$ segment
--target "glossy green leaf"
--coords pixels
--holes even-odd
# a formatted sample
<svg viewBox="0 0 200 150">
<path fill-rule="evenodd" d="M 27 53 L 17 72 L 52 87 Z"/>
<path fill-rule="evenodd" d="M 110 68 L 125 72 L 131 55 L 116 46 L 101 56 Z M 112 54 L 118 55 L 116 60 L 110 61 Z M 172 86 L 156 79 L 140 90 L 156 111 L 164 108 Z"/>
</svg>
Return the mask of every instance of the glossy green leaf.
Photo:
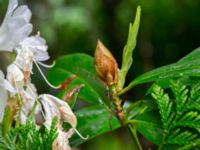
<svg viewBox="0 0 200 150">
<path fill-rule="evenodd" d="M 134 118 L 138 115 L 144 112 L 148 107 L 147 103 L 146 105 L 142 100 L 140 101 L 139 101 L 129 104 L 130 105 L 126 108 L 125 109 L 128 119 L 130 120 Z"/>
<path fill-rule="evenodd" d="M 94 137 L 99 135 L 113 130 L 119 127 L 121 127 L 120 126 L 119 122 L 115 116 L 111 115 L 104 107 L 98 106 L 90 106 L 92 107 L 85 108 L 81 110 L 75 112 L 76 117 L 77 115 L 78 123 L 77 130 L 84 136 L 89 136 L 88 140 L 89 140 Z M 86 142 L 85 141 L 81 139 L 77 134 L 73 135 L 70 141 L 71 144 L 74 145 L 78 145 L 84 142 Z"/>
<path fill-rule="evenodd" d="M 198 48 L 197 48 L 187 55 L 177 62 L 180 63 L 181 63 L 189 61 L 193 61 L 199 59 L 200 55 L 200 47 Z"/>
<path fill-rule="evenodd" d="M 104 85 L 102 83 L 96 76 L 95 68 L 94 67 L 93 62 L 93 58 L 90 56 L 85 54 L 77 53 L 78 54 L 73 54 L 64 56 L 57 59 L 56 61 L 56 65 L 48 71 L 48 78 L 51 83 L 55 85 L 58 85 L 63 82 L 68 78 L 75 74 L 76 78 L 76 79 L 72 81 L 69 85 L 68 89 L 71 89 L 80 84 L 84 84 L 85 86 L 81 90 L 78 96 L 80 98 L 97 104 L 107 100 L 106 93 L 105 95 L 106 90 Z"/>
<path fill-rule="evenodd" d="M 198 57 L 193 57 L 195 59 L 192 59 L 192 56 L 190 53 L 190 57 L 186 57 L 179 62 L 169 65 L 161 67 L 143 74 L 135 79 L 124 89 L 119 93 L 122 94 L 126 92 L 133 87 L 139 84 L 150 82 L 172 78 L 178 77 L 191 76 L 199 77 L 200 75 L 200 60 L 196 58 Z"/>
<path fill-rule="evenodd" d="M 131 84 L 136 85 L 143 83 L 150 82 L 161 79 L 165 79 L 175 77 L 192 76 L 200 76 L 200 60 L 193 60 L 195 61 L 191 61 L 183 63 L 177 63 L 169 65 L 162 67 L 159 68 L 146 73 L 136 78 Z"/>
<path fill-rule="evenodd" d="M 132 55 L 135 48 L 136 47 L 137 37 L 138 32 L 139 28 L 141 12 L 141 7 L 139 6 L 137 7 L 136 16 L 133 24 L 131 23 L 130 22 L 128 38 L 127 43 L 124 48 L 123 52 L 122 65 L 121 69 L 119 71 L 119 79 L 118 88 L 121 89 L 123 88 L 125 81 L 126 75 L 132 64 L 133 60 Z"/>
<path fill-rule="evenodd" d="M 162 127 L 159 115 L 156 113 L 152 111 L 147 111 L 138 116 L 134 119 L 130 121 L 142 135 L 152 142 L 157 145 L 161 144 L 162 138 Z"/>
</svg>

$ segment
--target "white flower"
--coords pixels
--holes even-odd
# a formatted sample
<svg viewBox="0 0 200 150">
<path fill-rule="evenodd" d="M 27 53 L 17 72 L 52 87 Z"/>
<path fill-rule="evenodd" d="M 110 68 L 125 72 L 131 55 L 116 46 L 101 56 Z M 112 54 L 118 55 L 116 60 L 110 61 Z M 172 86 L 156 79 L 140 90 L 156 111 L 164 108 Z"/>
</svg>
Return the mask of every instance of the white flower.
<svg viewBox="0 0 200 150">
<path fill-rule="evenodd" d="M 31 12 L 26 5 L 18 6 L 18 1 L 16 0 L 9 0 L 9 3 L 7 12 L 2 24 L 0 27 L 0 50 L 3 51 L 12 51 L 14 47 L 26 38 L 32 31 L 32 26 L 29 22 L 31 17 Z"/>
<path fill-rule="evenodd" d="M 58 121 L 57 127 L 58 131 L 58 136 L 53 143 L 52 148 L 53 146 L 53 150 L 71 150 L 71 149 L 68 143 L 69 143 L 68 140 L 73 134 L 75 131 L 82 139 L 86 139 L 77 131 L 76 127 L 77 123 L 77 119 L 75 115 L 72 111 L 69 105 L 65 102 L 51 95 L 47 94 L 43 94 L 39 96 L 41 98 L 39 98 L 42 105 L 42 108 L 44 108 L 44 112 L 43 113 L 45 122 L 44 123 L 45 126 L 49 129 L 54 117 L 57 117 Z M 62 128 L 62 123 L 64 122 L 68 122 L 71 126 L 72 128 L 69 129 L 68 132 L 63 131 Z"/>
<path fill-rule="evenodd" d="M 32 69 L 33 61 L 37 62 L 44 61 L 49 59 L 49 54 L 48 56 L 46 41 L 38 35 L 34 36 L 28 37 L 26 39 L 19 43 L 19 45 L 15 48 L 17 52 L 17 56 L 15 62 L 16 66 L 17 65 L 24 71 L 32 72 Z"/>
<path fill-rule="evenodd" d="M 75 128 L 77 124 L 76 116 L 75 116 L 70 107 L 67 103 L 61 100 L 56 97 L 49 94 L 43 94 L 39 96 L 39 99 L 44 110 L 43 114 L 44 114 L 45 123 L 44 123 L 47 128 L 50 128 L 50 126 L 52 122 L 54 117 L 57 117 L 59 122 L 62 124 L 60 121 L 68 122 L 72 127 L 73 128 Z"/>
<path fill-rule="evenodd" d="M 21 70 L 14 64 L 10 64 L 7 68 L 7 79 L 11 85 L 15 88 L 16 92 L 19 94 L 23 91 L 24 85 L 24 76 Z M 15 95 L 11 93 L 11 96 L 13 96 Z"/>
<path fill-rule="evenodd" d="M 26 49 L 32 52 L 33 54 L 33 59 L 37 61 L 44 61 L 49 59 L 49 56 L 47 50 L 48 48 L 46 44 L 46 41 L 41 37 L 40 36 L 38 33 L 37 35 L 29 37 L 22 41 L 20 44 L 21 47 Z"/>
<path fill-rule="evenodd" d="M 30 81 L 24 82 L 25 78 L 23 73 L 18 66 L 14 64 L 10 64 L 7 69 L 7 78 L 10 84 L 14 87 L 17 92 L 18 96 L 18 99 L 19 97 L 22 104 L 22 106 L 20 114 L 19 113 L 21 119 L 21 123 L 24 124 L 26 123 L 26 120 L 34 105 L 34 104 L 38 97 L 36 88 L 35 87 Z M 36 106 L 35 113 L 35 114 L 39 112 L 39 108 L 37 107 Z M 10 95 L 13 96 L 14 96 L 15 92 L 13 95 L 10 91 Z"/>
<path fill-rule="evenodd" d="M 34 113 L 36 116 L 36 118 L 39 114 L 41 117 L 40 113 L 42 109 L 40 106 L 41 105 L 36 105 L 35 109 L 34 106 L 36 102 L 38 97 L 36 88 L 35 88 L 34 84 L 33 84 L 29 82 L 30 83 L 27 83 L 25 88 L 24 89 L 21 94 L 22 100 L 22 111 L 20 115 L 22 125 L 23 124 L 25 124 L 27 119 L 30 114 L 30 111 L 31 113 L 32 109 L 34 109 Z"/>
<path fill-rule="evenodd" d="M 4 75 L 2 71 L 0 69 L 0 89 L 1 87 L 0 94 L 0 122 L 2 121 L 3 117 L 6 104 L 7 98 L 8 100 L 8 91 L 12 92 L 10 93 L 14 93 L 16 92 L 14 88 L 12 86 L 4 77 Z"/>
<path fill-rule="evenodd" d="M 29 80 L 30 75 L 32 72 L 33 64 L 34 62 L 42 76 L 48 85 L 53 88 L 57 88 L 50 84 L 43 73 L 39 66 L 40 65 L 41 65 L 47 68 L 50 68 L 54 66 L 54 64 L 52 65 L 47 65 L 42 63 L 41 61 L 44 61 L 49 59 L 49 55 L 48 55 L 46 42 L 43 38 L 42 39 L 38 33 L 37 35 L 29 37 L 26 38 L 26 39 L 19 43 L 19 44 L 15 49 L 17 52 L 17 56 L 14 62 L 23 72 L 24 73 L 25 81 Z"/>
</svg>

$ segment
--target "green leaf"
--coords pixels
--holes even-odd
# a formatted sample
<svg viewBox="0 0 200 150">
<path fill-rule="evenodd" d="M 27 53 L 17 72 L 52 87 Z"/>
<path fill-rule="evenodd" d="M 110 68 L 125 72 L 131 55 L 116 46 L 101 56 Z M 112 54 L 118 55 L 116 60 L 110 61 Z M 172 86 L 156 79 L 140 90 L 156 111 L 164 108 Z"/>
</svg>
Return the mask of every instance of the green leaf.
<svg viewBox="0 0 200 150">
<path fill-rule="evenodd" d="M 169 65 L 158 68 L 149 72 L 145 73 L 142 75 L 133 80 L 127 87 L 122 90 L 119 94 L 122 94 L 126 92 L 133 87 L 140 84 L 157 81 L 163 79 L 161 80 L 172 78 L 178 77 L 191 76 L 200 76 L 200 60 L 190 60 L 192 61 L 188 61 L 180 63 L 176 63 Z"/>
<path fill-rule="evenodd" d="M 97 104 L 107 100 L 106 93 L 105 95 L 106 90 L 104 85 L 102 83 L 96 76 L 95 68 L 94 67 L 93 62 L 93 58 L 90 56 L 85 54 L 77 53 L 78 54 L 73 54 L 64 56 L 59 58 L 56 60 L 56 64 L 53 68 L 49 70 L 48 74 L 48 78 L 51 83 L 55 85 L 58 85 L 65 81 L 68 78 L 73 75 L 76 75 L 76 79 L 73 80 L 69 85 L 68 89 L 72 89 L 76 86 L 80 84 L 84 84 L 85 86 L 86 87 L 82 88 L 78 96 L 80 98 L 90 102 L 96 103 Z"/>
<path fill-rule="evenodd" d="M 177 62 L 180 63 L 181 63 L 189 61 L 193 61 L 199 59 L 200 53 L 200 47 L 198 48 L 197 48 L 187 55 Z"/>
<path fill-rule="evenodd" d="M 141 100 L 130 104 L 129 105 L 126 109 L 125 107 L 125 109 L 128 119 L 130 120 L 134 118 L 136 117 L 134 116 L 136 116 L 143 113 L 148 107 L 148 105 L 146 104 Z"/>
<path fill-rule="evenodd" d="M 162 135 L 161 122 L 158 113 L 156 113 L 153 111 L 147 111 L 138 116 L 134 119 L 130 121 L 142 135 L 152 142 L 157 145 L 161 144 L 162 140 Z"/>
<path fill-rule="evenodd" d="M 137 7 L 136 16 L 133 24 L 131 23 L 130 22 L 128 37 L 127 43 L 124 48 L 123 52 L 122 65 L 121 70 L 119 70 L 119 79 L 118 88 L 121 89 L 123 88 L 125 81 L 126 75 L 132 64 L 133 60 L 132 55 L 135 48 L 136 47 L 137 37 L 138 32 L 139 28 L 141 12 L 141 7 L 139 6 Z"/>
<path fill-rule="evenodd" d="M 88 140 L 89 140 L 94 137 L 99 135 L 113 130 L 119 127 L 120 127 L 120 125 L 116 117 L 102 107 L 100 106 L 92 106 L 75 112 L 76 117 L 77 115 L 78 123 L 77 130 L 84 136 L 89 136 Z M 75 135 L 71 137 L 70 143 L 73 145 L 78 145 L 84 142 L 86 142 L 77 136 L 79 135 Z"/>
</svg>

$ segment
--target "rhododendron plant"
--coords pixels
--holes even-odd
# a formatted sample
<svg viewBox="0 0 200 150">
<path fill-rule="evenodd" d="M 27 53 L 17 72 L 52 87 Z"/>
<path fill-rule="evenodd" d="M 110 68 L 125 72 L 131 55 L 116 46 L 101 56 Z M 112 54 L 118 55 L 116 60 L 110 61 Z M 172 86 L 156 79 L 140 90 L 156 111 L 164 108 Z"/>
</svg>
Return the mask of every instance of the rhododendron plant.
<svg viewBox="0 0 200 150">
<path fill-rule="evenodd" d="M 13 57 L 5 72 L 0 70 L 0 149 L 7 150 L 70 150 L 72 146 L 76 146 L 101 134 L 106 133 L 118 128 L 128 128 L 135 146 L 133 149 L 143 150 L 138 133 L 157 147 L 161 150 L 172 150 L 176 149 L 181 150 L 200 149 L 200 86 L 199 82 L 200 72 L 200 49 L 199 47 L 176 63 L 155 69 L 140 76 L 127 83 L 126 78 L 133 62 L 133 54 L 137 41 L 137 35 L 139 30 L 141 11 L 141 6 L 137 7 L 134 23 L 130 23 L 127 42 L 123 49 L 122 62 L 118 63 L 111 51 L 98 39 L 94 57 L 89 55 L 80 53 L 75 53 L 57 58 L 53 63 L 49 65 L 43 62 L 50 59 L 46 40 L 42 37 L 39 31 L 35 34 L 32 33 L 33 27 L 30 21 L 32 13 L 27 5 L 19 5 L 17 0 L 9 0 L 8 8 L 5 16 L 0 28 L 0 53 L 6 52 Z M 42 93 L 38 92 L 38 88 L 31 79 L 35 72 L 35 66 L 40 76 L 50 88 L 50 92 Z M 138 99 L 135 95 L 131 97 L 135 99 L 130 101 L 128 97 L 123 94 L 132 94 L 131 89 L 137 85 L 148 83 L 148 89 L 144 96 Z M 41 66 L 48 70 L 48 75 L 42 72 Z"/>
</svg>

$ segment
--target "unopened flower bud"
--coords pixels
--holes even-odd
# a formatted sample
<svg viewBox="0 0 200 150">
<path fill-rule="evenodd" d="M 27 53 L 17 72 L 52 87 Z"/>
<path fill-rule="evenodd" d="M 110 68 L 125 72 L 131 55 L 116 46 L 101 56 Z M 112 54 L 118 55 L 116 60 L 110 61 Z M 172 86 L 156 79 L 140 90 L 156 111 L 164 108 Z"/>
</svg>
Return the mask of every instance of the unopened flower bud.
<svg viewBox="0 0 200 150">
<path fill-rule="evenodd" d="M 101 41 L 98 41 L 96 49 L 94 58 L 95 66 L 95 67 L 97 74 L 104 83 L 109 86 L 113 84 L 117 83 L 118 79 L 118 67 L 117 63 L 115 59 L 108 49 L 103 45 Z"/>
</svg>

